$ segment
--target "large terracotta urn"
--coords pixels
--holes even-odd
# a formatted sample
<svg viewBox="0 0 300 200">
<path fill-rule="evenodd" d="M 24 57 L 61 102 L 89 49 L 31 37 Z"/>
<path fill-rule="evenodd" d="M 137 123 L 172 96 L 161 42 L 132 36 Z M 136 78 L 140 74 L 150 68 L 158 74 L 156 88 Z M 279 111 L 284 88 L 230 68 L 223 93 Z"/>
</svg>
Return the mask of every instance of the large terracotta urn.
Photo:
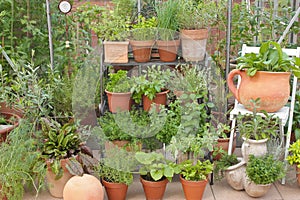
<svg viewBox="0 0 300 200">
<path fill-rule="evenodd" d="M 255 75 L 251 77 L 246 74 L 247 70 L 243 70 L 233 69 L 229 74 L 227 78 L 228 87 L 233 94 L 235 98 L 249 110 L 253 111 L 253 105 L 250 101 L 251 99 L 255 100 L 260 97 L 260 102 L 257 108 L 257 112 L 258 111 L 264 110 L 268 112 L 275 112 L 281 109 L 288 101 L 290 94 L 290 72 L 277 72 L 257 71 Z M 241 79 L 238 89 L 234 83 L 234 77 L 239 75 Z"/>
</svg>

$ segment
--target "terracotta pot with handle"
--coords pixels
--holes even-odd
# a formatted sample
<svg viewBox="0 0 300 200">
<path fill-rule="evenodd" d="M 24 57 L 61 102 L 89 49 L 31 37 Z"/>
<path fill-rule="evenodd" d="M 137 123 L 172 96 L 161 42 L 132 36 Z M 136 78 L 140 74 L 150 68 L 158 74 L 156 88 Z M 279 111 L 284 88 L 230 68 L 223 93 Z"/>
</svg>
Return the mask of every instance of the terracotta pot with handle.
<svg viewBox="0 0 300 200">
<path fill-rule="evenodd" d="M 257 109 L 259 111 L 264 110 L 268 112 L 275 112 L 281 109 L 287 102 L 289 98 L 290 94 L 290 72 L 277 72 L 257 71 L 255 75 L 251 77 L 246 74 L 247 70 L 243 70 L 233 69 L 229 74 L 227 78 L 228 87 L 233 94 L 236 99 L 248 109 L 252 111 L 253 110 L 253 106 L 250 101 L 251 99 L 255 100 L 260 97 L 260 103 Z M 235 76 L 239 75 L 241 78 L 239 88 L 236 87 L 233 80 Z"/>
</svg>

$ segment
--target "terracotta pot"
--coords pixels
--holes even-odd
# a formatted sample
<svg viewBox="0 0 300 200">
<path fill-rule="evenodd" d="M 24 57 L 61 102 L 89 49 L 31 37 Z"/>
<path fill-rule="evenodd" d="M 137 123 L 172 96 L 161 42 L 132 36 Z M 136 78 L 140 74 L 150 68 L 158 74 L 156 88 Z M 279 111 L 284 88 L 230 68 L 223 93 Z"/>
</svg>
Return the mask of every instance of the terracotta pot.
<svg viewBox="0 0 300 200">
<path fill-rule="evenodd" d="M 104 62 L 109 63 L 128 63 L 128 51 L 129 41 L 105 41 L 103 42 L 104 46 Z"/>
<path fill-rule="evenodd" d="M 206 51 L 206 47 L 208 35 L 208 29 L 200 29 L 198 30 L 181 30 L 180 32 L 182 51 L 182 56 L 185 60 L 186 61 L 194 61 L 192 62 L 200 61 L 204 60 Z"/>
<path fill-rule="evenodd" d="M 268 112 L 275 112 L 281 109 L 288 101 L 290 94 L 290 72 L 276 72 L 258 71 L 252 78 L 246 74 L 246 70 L 242 70 L 234 69 L 229 74 L 227 80 L 228 86 L 230 90 L 233 94 L 236 99 L 248 109 L 252 111 L 253 109 L 253 105 L 251 105 L 250 100 L 260 98 L 260 104 L 257 110 L 259 111 L 264 110 Z M 236 75 L 240 75 L 241 79 L 240 85 L 238 89 L 233 83 L 233 79 Z"/>
<path fill-rule="evenodd" d="M 115 113 L 119 111 L 129 111 L 131 108 L 132 103 L 131 94 L 130 92 L 124 93 L 116 93 L 110 92 L 106 90 L 104 91 L 106 92 L 108 99 L 109 111 L 113 113 Z"/>
<path fill-rule="evenodd" d="M 100 181 L 95 177 L 91 175 L 87 174 L 83 174 L 83 176 L 73 176 L 66 184 L 63 191 L 63 199 L 66 200 L 83 200 L 87 199 L 96 200 L 103 200 L 104 198 L 104 193 L 102 185 Z"/>
<path fill-rule="evenodd" d="M 0 125 L 4 127 L 0 130 L 0 143 L 6 141 L 7 135 L 15 128 L 19 125 L 19 121 L 21 118 L 20 116 L 11 112 L 7 112 L 1 111 L 0 114 L 12 125 Z"/>
<path fill-rule="evenodd" d="M 111 149 L 116 148 L 114 147 L 125 148 L 126 150 L 127 151 L 133 151 L 135 150 L 135 146 L 131 145 L 128 145 L 129 141 L 125 140 L 116 140 L 112 141 L 106 141 L 105 144 L 105 150 L 108 151 Z M 142 144 L 143 143 L 139 142 L 135 144 L 140 151 L 142 148 Z"/>
<path fill-rule="evenodd" d="M 230 138 L 218 138 L 216 146 L 217 149 L 223 149 L 227 154 L 229 146 L 229 142 Z M 233 153 L 235 151 L 236 145 L 236 134 L 234 134 L 233 144 L 231 153 Z M 215 160 L 219 160 L 220 159 L 222 155 L 221 154 L 217 154 L 214 158 Z"/>
<path fill-rule="evenodd" d="M 125 200 L 126 198 L 127 191 L 128 189 L 128 185 L 121 183 L 114 183 L 108 182 L 103 179 L 102 181 L 105 188 L 106 192 L 107 195 L 109 200 Z"/>
<path fill-rule="evenodd" d="M 130 40 L 130 44 L 132 48 L 133 52 L 133 56 L 135 61 L 138 62 L 146 62 L 150 61 L 151 57 L 151 51 L 153 46 L 155 42 L 154 40 L 144 41 L 140 41 Z"/>
<path fill-rule="evenodd" d="M 159 40 L 155 42 L 157 45 L 160 58 L 161 61 L 166 62 L 172 62 L 176 60 L 177 56 L 177 52 L 180 44 L 180 40 L 176 40 L 166 41 Z"/>
<path fill-rule="evenodd" d="M 166 179 L 164 179 L 160 181 L 149 181 L 145 180 L 141 177 L 140 176 L 140 180 L 142 184 L 146 198 L 148 200 L 159 200 L 163 199 L 163 198 L 168 180 Z"/>
<path fill-rule="evenodd" d="M 184 193 L 186 200 L 201 200 L 204 193 L 205 189 L 206 186 L 208 181 L 207 179 L 202 181 L 191 181 L 185 180 L 180 174 L 180 182 L 181 182 Z"/>
<path fill-rule="evenodd" d="M 52 171 L 50 167 L 50 163 L 48 161 L 47 164 L 47 169 L 46 174 L 48 190 L 52 196 L 58 198 L 62 198 L 63 196 L 63 191 L 66 184 L 71 177 L 73 177 L 73 175 L 67 170 L 66 165 L 67 159 L 62 159 L 61 162 L 61 166 L 63 169 L 63 175 L 60 179 L 56 180 L 55 177 L 56 176 Z"/>
<path fill-rule="evenodd" d="M 255 198 L 264 196 L 269 190 L 270 189 L 272 184 L 266 184 L 264 185 L 260 184 L 256 184 L 247 178 L 246 179 L 244 184 L 244 188 L 247 194 L 252 197 L 256 197 Z"/>
<path fill-rule="evenodd" d="M 267 143 L 268 139 L 257 140 L 247 139 L 243 137 L 244 142 L 243 143 L 241 149 L 242 155 L 246 163 L 249 159 L 249 155 L 251 154 L 255 156 L 262 156 L 266 154 L 267 152 Z"/>
<path fill-rule="evenodd" d="M 229 167 L 225 170 L 225 177 L 227 182 L 233 189 L 238 190 L 243 190 L 244 188 L 244 181 L 246 177 L 246 162 L 242 159 L 239 160 L 241 161 L 237 164 Z"/>
<path fill-rule="evenodd" d="M 167 101 L 167 93 L 170 91 L 168 90 L 161 92 L 156 94 L 156 97 L 152 100 L 151 100 L 146 96 L 144 94 L 143 99 L 143 108 L 145 111 L 149 111 L 151 107 L 151 104 L 154 103 L 156 104 L 156 109 L 158 113 L 159 111 L 159 105 L 166 105 Z"/>
</svg>

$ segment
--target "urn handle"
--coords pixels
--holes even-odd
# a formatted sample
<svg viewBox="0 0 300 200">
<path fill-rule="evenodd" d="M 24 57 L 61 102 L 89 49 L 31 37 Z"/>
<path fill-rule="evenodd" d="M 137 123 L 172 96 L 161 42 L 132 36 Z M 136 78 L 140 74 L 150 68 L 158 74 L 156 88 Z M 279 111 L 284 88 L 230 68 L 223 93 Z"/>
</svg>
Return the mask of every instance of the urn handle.
<svg viewBox="0 0 300 200">
<path fill-rule="evenodd" d="M 233 94 L 236 99 L 240 102 L 239 98 L 238 89 L 236 85 L 234 84 L 233 80 L 235 76 L 240 75 L 242 79 L 243 74 L 241 70 L 237 69 L 235 69 L 233 70 L 229 73 L 227 78 L 227 82 L 229 89 Z"/>
</svg>

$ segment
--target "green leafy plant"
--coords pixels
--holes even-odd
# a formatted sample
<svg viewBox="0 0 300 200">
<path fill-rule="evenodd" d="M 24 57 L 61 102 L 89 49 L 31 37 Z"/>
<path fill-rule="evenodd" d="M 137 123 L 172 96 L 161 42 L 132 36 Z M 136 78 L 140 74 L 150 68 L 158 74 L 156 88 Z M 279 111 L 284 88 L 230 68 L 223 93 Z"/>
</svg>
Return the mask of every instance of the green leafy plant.
<svg viewBox="0 0 300 200">
<path fill-rule="evenodd" d="M 203 161 L 197 160 L 194 164 L 192 160 L 187 160 L 185 161 L 184 161 L 179 164 L 178 165 L 180 169 L 180 173 L 184 179 L 192 181 L 195 181 L 206 180 L 208 175 L 213 171 L 213 164 L 208 160 Z"/>
<path fill-rule="evenodd" d="M 297 140 L 300 139 L 300 122 L 299 124 L 300 120 L 300 92 L 298 91 L 297 90 L 295 98 L 294 111 L 293 117 L 292 130 L 293 131 L 295 135 L 295 139 Z"/>
<path fill-rule="evenodd" d="M 144 41 L 151 40 L 155 40 L 156 38 L 156 32 L 157 22 L 156 17 L 152 16 L 151 18 L 147 18 L 143 17 L 145 16 L 139 15 L 136 23 L 133 24 L 131 30 L 131 37 L 133 40 Z"/>
<path fill-rule="evenodd" d="M 274 183 L 275 181 L 280 179 L 285 176 L 284 164 L 283 162 L 279 160 L 275 160 L 272 155 L 266 155 L 262 157 L 255 157 L 254 155 L 250 155 L 249 160 L 246 167 L 246 173 L 250 180 L 257 184 L 267 184 Z"/>
<path fill-rule="evenodd" d="M 109 76 L 109 80 L 106 86 L 106 90 L 112 92 L 121 92 L 119 93 L 125 92 L 129 92 L 131 88 L 131 80 L 127 75 L 127 71 L 123 70 L 119 70 L 115 73 L 110 73 Z"/>
<path fill-rule="evenodd" d="M 95 164 L 95 160 L 92 158 L 92 154 L 84 144 L 79 133 L 79 127 L 76 123 L 72 121 L 63 125 L 53 120 L 50 121 L 44 118 L 41 122 L 42 126 L 42 130 L 44 134 L 43 139 L 42 156 L 45 160 L 49 162 L 51 170 L 57 176 L 54 178 L 58 179 L 61 178 L 63 174 L 63 170 L 61 164 L 61 159 L 69 159 L 66 166 L 70 173 L 76 175 L 83 175 L 85 166 L 88 171 Z"/>
<path fill-rule="evenodd" d="M 224 173 L 227 168 L 236 164 L 240 162 L 235 154 L 228 155 L 227 152 L 223 152 L 221 158 L 218 160 L 214 161 L 214 168 L 213 173 L 214 171 L 214 177 L 216 180 L 220 180 L 224 177 L 225 173 Z"/>
<path fill-rule="evenodd" d="M 197 29 L 206 28 L 213 23 L 213 22 L 216 18 L 217 8 L 217 3 L 213 1 L 205 0 L 206 1 L 186 0 L 180 0 L 179 3 L 178 19 L 179 27 L 182 29 Z"/>
<path fill-rule="evenodd" d="M 173 74 L 170 69 L 162 70 L 161 66 L 156 66 L 152 65 L 154 66 L 148 66 L 147 70 L 143 70 L 143 75 L 139 76 L 132 77 L 134 83 L 131 89 L 132 94 L 132 98 L 136 101 L 134 102 L 140 103 L 143 95 L 147 96 L 150 100 L 153 100 L 156 94 L 157 93 L 162 91 L 166 89 L 168 83 Z"/>
<path fill-rule="evenodd" d="M 177 32 L 179 26 L 178 21 L 178 16 L 177 16 L 179 5 L 179 1 L 175 0 L 167 0 L 169 1 L 164 1 L 159 4 L 156 5 L 157 24 L 158 30 L 158 35 L 159 39 L 167 41 L 169 40 L 173 40 L 178 37 Z"/>
<path fill-rule="evenodd" d="M 259 103 L 259 99 L 255 99 L 257 100 L 251 100 L 251 104 L 252 102 L 254 106 L 253 114 L 248 114 L 244 115 L 240 114 L 237 117 L 237 125 L 239 129 L 240 134 L 247 139 L 252 139 L 259 140 L 267 138 L 269 138 L 272 136 L 276 136 L 276 130 L 277 132 L 280 121 L 279 123 L 279 118 L 269 114 L 267 112 L 263 111 L 262 110 L 262 115 L 256 112 L 256 108 Z"/>
<path fill-rule="evenodd" d="M 300 58 L 296 57 L 291 58 L 284 52 L 282 50 L 281 46 L 277 42 L 269 41 L 261 44 L 258 54 L 252 53 L 248 53 L 243 56 L 238 58 L 238 64 L 237 69 L 247 69 L 247 74 L 250 76 L 254 76 L 257 71 L 264 71 L 281 72 L 285 72 L 292 71 L 296 77 L 300 77 L 300 68 L 299 70 L 300 62 Z"/>
<path fill-rule="evenodd" d="M 297 140 L 297 141 L 290 145 L 289 149 L 290 155 L 286 156 L 288 157 L 286 158 L 290 165 L 294 165 L 295 163 L 299 168 L 300 166 L 300 140 Z"/>
<path fill-rule="evenodd" d="M 166 178 L 170 181 L 171 181 L 174 175 L 174 174 L 179 173 L 179 169 L 176 163 L 170 161 L 166 159 L 163 155 L 164 154 L 153 152 L 149 153 L 141 152 L 136 152 L 135 157 L 140 164 L 142 164 L 142 165 L 139 170 L 139 172 L 144 179 L 150 181 L 158 181 L 163 179 Z"/>
</svg>

